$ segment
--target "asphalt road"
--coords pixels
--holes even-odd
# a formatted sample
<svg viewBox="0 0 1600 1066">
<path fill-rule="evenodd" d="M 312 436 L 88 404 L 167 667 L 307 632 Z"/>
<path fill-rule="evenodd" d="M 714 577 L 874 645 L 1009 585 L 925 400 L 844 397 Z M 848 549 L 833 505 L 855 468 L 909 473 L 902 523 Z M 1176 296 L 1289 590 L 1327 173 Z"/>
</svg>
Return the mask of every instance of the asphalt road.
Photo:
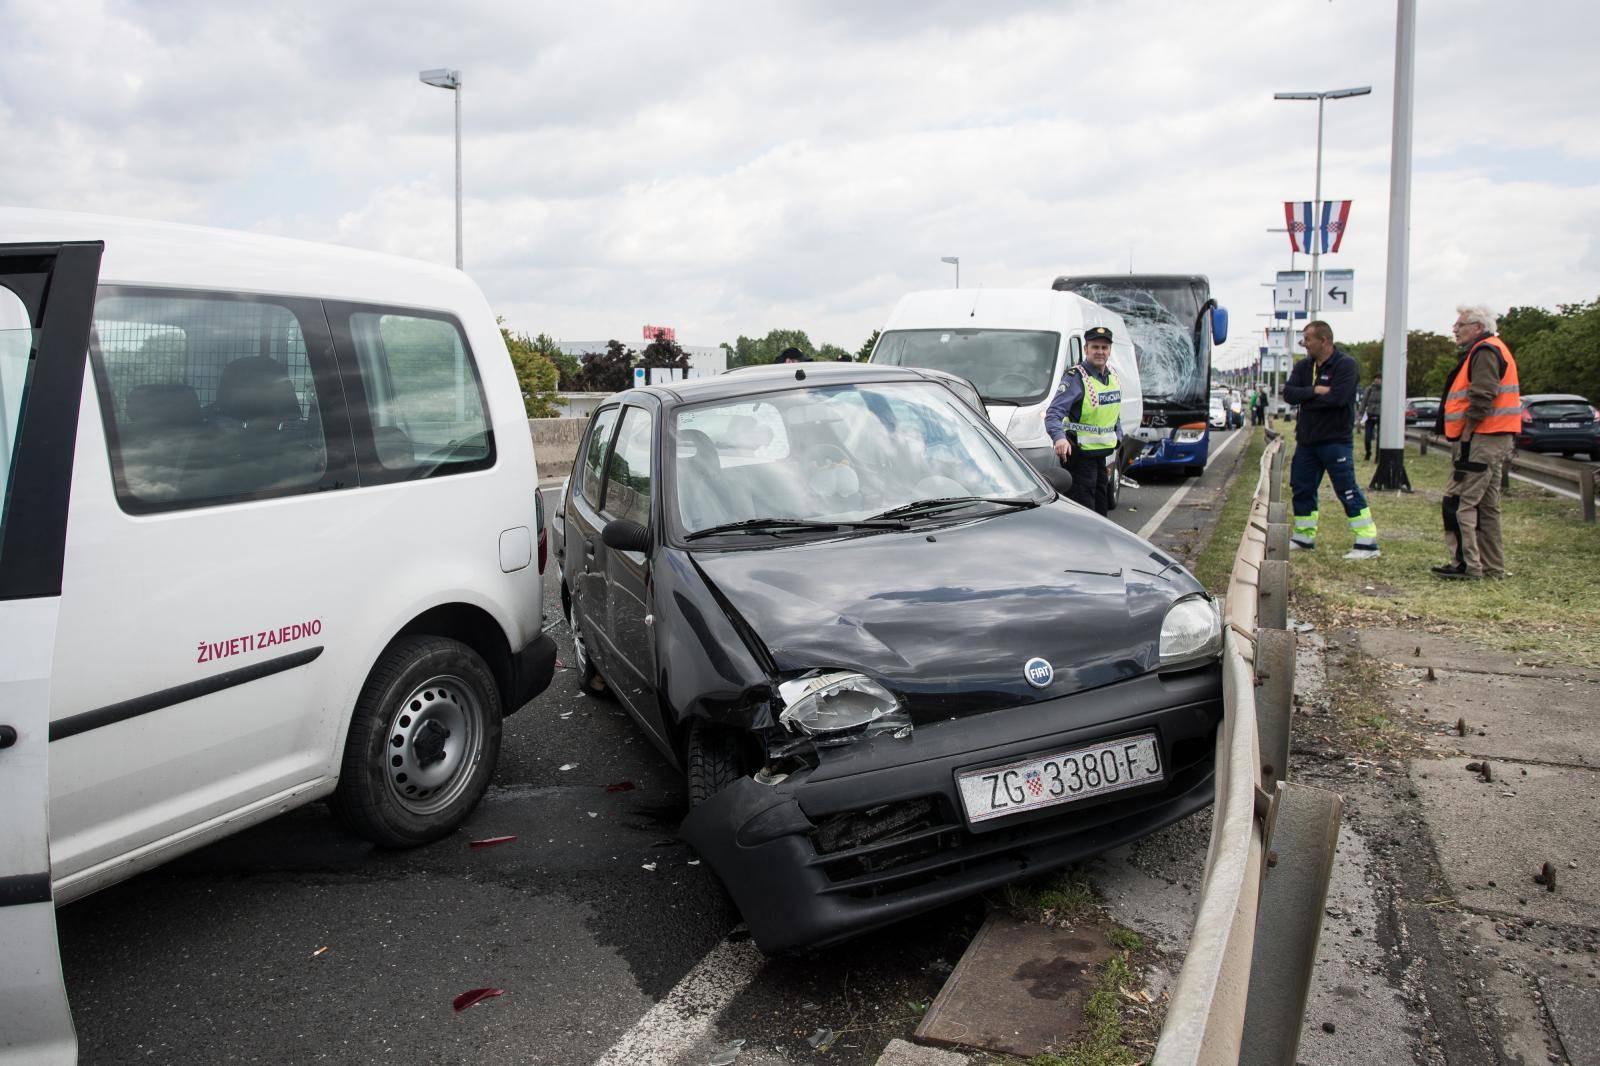
<svg viewBox="0 0 1600 1066">
<path fill-rule="evenodd" d="M 984 900 L 970 900 L 822 952 L 762 962 L 741 937 L 736 914 L 716 879 L 675 836 L 686 807 L 680 777 L 614 704 L 578 695 L 570 668 L 544 694 L 508 719 L 496 782 L 468 825 L 447 840 L 407 853 L 382 852 L 344 833 L 321 804 L 301 809 L 62 909 L 58 915 L 63 964 L 84 1062 L 574 1063 L 655 1060 L 658 1048 L 689 1048 L 683 1061 L 703 1062 L 723 1040 L 748 1040 L 741 1062 L 872 1062 L 890 1037 L 907 1035 L 918 1020 L 913 1006 L 935 995 L 983 916 Z M 1181 555 L 1199 543 L 1216 494 L 1235 467 L 1240 448 L 1223 433 L 1213 439 L 1221 455 L 1202 479 L 1150 478 L 1125 491 L 1115 521 L 1150 538 Z M 478 986 L 505 992 L 456 1014 L 452 998 Z M 560 619 L 552 562 L 546 581 L 546 620 Z M 807 1041 L 820 1028 L 839 1034 L 824 1055 Z M 554 627 L 564 665 L 573 659 L 567 627 Z M 468 841 L 507 834 L 516 841 L 475 851 Z"/>
</svg>

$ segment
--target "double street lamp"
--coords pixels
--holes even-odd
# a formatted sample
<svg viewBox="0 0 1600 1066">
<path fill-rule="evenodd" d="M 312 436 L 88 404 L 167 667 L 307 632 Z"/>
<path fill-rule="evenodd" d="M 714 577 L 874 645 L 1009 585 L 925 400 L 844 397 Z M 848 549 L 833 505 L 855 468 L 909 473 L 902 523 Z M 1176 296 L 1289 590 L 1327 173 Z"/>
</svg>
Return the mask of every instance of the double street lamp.
<svg viewBox="0 0 1600 1066">
<path fill-rule="evenodd" d="M 419 80 L 425 84 L 454 92 L 455 116 L 455 265 L 458 270 L 463 268 L 462 213 L 461 103 L 461 71 L 443 68 L 420 71 Z"/>
<path fill-rule="evenodd" d="M 1318 105 L 1316 168 L 1312 223 L 1312 231 L 1307 234 L 1312 260 L 1307 311 L 1313 319 L 1320 310 L 1321 302 L 1321 286 L 1318 265 L 1320 238 L 1318 233 L 1321 223 L 1322 205 L 1321 190 L 1323 129 L 1325 102 L 1331 99 L 1339 99 L 1370 94 L 1372 90 L 1371 86 L 1358 87 L 1318 92 L 1282 92 L 1273 94 L 1276 100 L 1316 100 Z"/>
</svg>

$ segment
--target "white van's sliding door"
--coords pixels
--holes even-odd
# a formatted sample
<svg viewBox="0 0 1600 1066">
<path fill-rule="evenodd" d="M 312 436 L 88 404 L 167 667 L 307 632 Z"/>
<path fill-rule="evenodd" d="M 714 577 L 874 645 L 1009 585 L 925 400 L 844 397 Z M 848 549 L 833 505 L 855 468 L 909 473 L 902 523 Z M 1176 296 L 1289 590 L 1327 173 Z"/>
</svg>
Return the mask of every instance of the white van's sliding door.
<svg viewBox="0 0 1600 1066">
<path fill-rule="evenodd" d="M 0 812 L 5 812 L 0 834 L 0 957 L 0 1062 L 36 1064 L 76 1062 L 76 1041 L 60 971 L 52 895 L 47 816 L 50 689 L 78 411 L 102 245 L 97 242 L 46 246 L 0 246 Z"/>
</svg>

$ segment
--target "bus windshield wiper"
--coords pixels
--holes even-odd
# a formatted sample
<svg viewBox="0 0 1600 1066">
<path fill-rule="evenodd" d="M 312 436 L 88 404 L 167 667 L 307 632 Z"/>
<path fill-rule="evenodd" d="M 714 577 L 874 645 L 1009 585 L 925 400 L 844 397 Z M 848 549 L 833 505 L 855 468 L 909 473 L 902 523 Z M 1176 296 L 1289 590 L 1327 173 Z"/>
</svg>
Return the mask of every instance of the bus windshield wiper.
<svg viewBox="0 0 1600 1066">
<path fill-rule="evenodd" d="M 881 529 L 902 530 L 907 528 L 903 522 L 874 519 L 855 521 L 820 521 L 774 517 L 760 517 L 720 524 L 688 533 L 684 540 L 692 540 L 727 533 L 769 533 L 776 534 L 787 531 L 859 529 Z"/>
<path fill-rule="evenodd" d="M 1027 497 L 1009 498 L 1003 497 L 960 496 L 920 500 L 911 502 L 885 511 L 872 517 L 878 519 L 907 518 L 966 506 L 977 503 L 987 503 L 1018 508 L 1030 508 L 1038 505 L 1038 501 Z"/>
</svg>

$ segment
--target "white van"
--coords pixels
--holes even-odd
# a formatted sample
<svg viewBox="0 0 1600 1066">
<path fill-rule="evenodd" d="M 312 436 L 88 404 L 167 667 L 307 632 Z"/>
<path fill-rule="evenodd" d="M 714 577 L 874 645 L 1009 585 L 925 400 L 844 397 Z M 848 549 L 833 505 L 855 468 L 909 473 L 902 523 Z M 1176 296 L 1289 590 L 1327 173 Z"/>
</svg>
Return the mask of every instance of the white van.
<svg viewBox="0 0 1600 1066">
<path fill-rule="evenodd" d="M 541 623 L 545 543 L 534 456 L 520 390 L 492 310 L 466 274 L 417 261 L 264 236 L 72 214 L 0 209 L 0 788 L 0 886 L 26 884 L 27 892 L 0 893 L 0 942 L 12 943 L 17 906 L 66 902 L 296 806 L 327 796 L 350 829 L 385 846 L 417 845 L 452 831 L 478 802 L 497 763 L 502 719 L 550 683 L 556 650 Z M 48 760 L 48 865 L 35 832 Z"/>
<path fill-rule="evenodd" d="M 904 296 L 889 315 L 871 357 L 870 362 L 931 368 L 954 373 L 975 385 L 992 421 L 1031 463 L 1044 472 L 1059 466 L 1043 418 L 1066 370 L 1082 360 L 1084 330 L 1097 325 L 1107 326 L 1113 334 L 1111 365 L 1121 384 L 1120 422 L 1126 439 L 1131 439 L 1143 415 L 1140 382 L 1133 344 L 1120 316 L 1074 294 L 1044 290 L 945 289 L 916 292 Z M 1123 470 L 1124 454 L 1116 453 L 1114 474 Z M 1118 477 L 1111 478 L 1114 503 Z"/>
</svg>

